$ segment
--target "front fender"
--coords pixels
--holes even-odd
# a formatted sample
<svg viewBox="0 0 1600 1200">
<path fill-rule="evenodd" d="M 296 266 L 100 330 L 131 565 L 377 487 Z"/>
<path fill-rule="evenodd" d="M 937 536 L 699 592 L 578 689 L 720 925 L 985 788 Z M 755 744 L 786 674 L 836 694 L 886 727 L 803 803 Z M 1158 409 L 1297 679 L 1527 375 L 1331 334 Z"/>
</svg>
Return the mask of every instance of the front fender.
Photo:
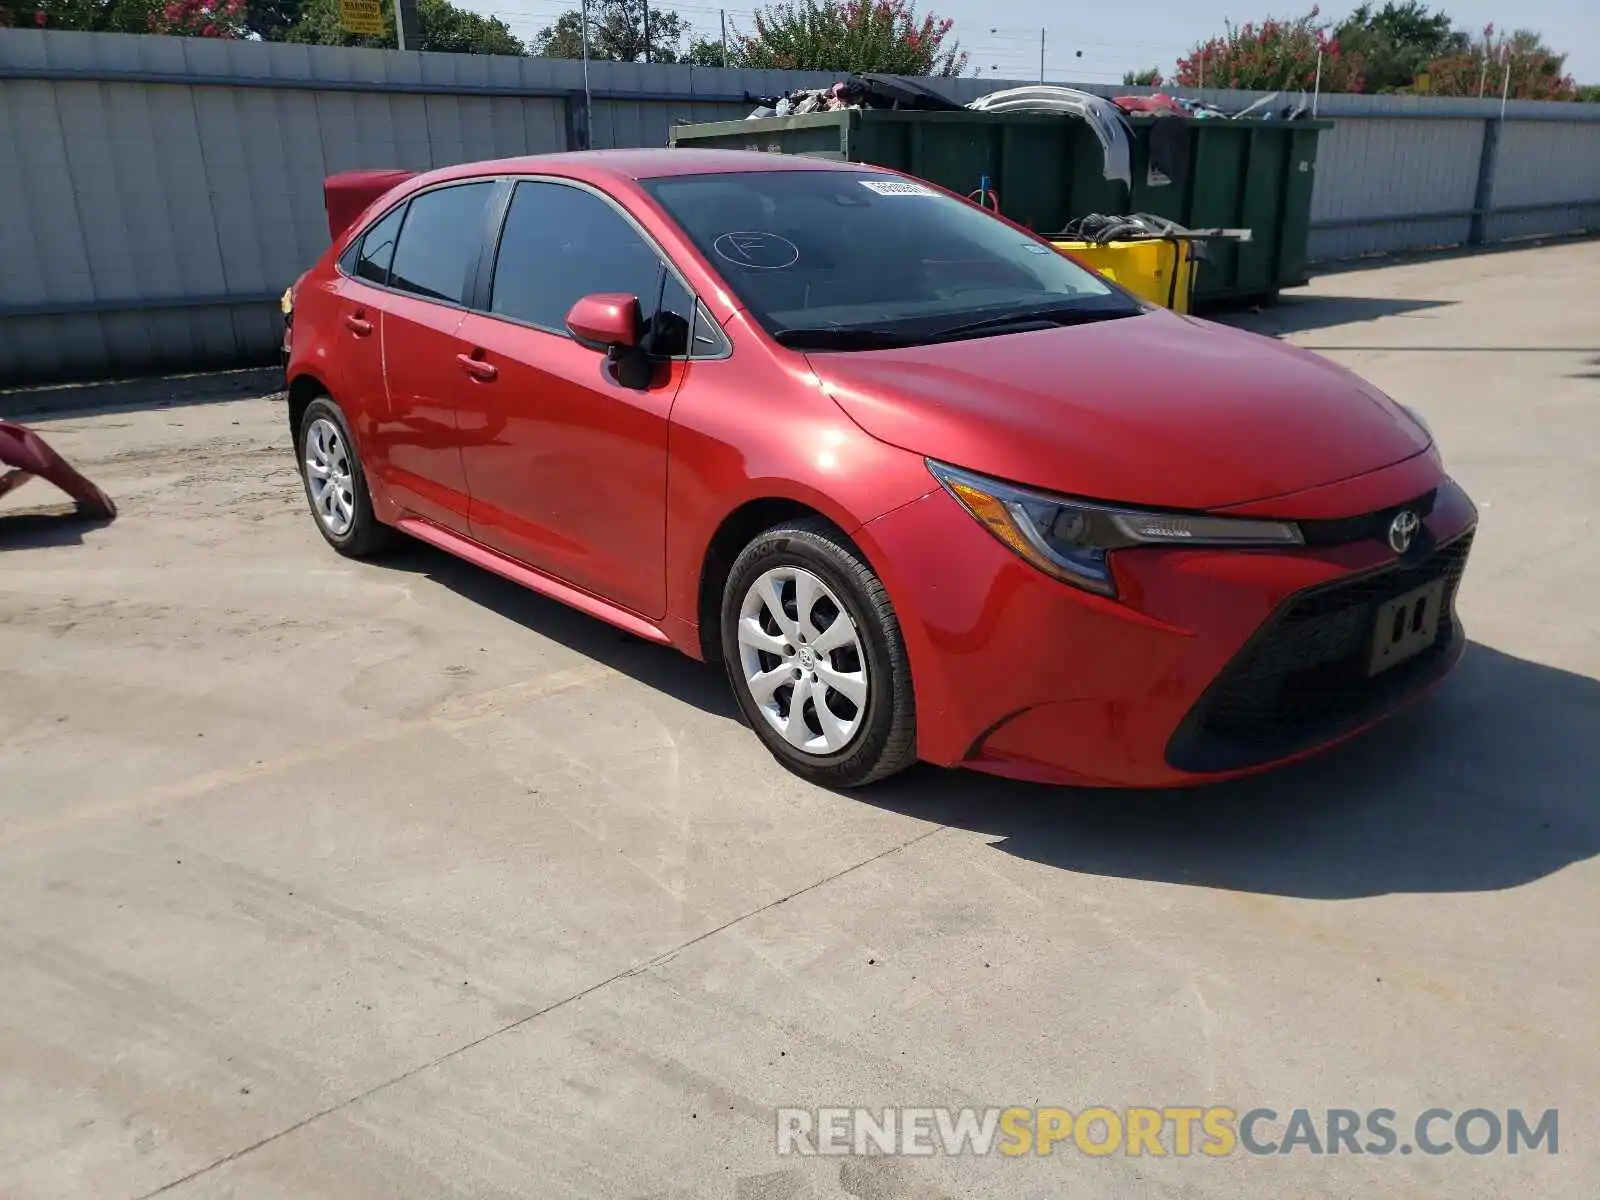
<svg viewBox="0 0 1600 1200">
<path fill-rule="evenodd" d="M 780 501 L 817 512 L 851 535 L 871 520 L 925 495 L 937 486 L 920 455 L 880 442 L 856 426 L 814 383 L 779 369 L 769 378 L 750 380 L 732 369 L 738 360 L 696 364 L 673 410 L 667 492 L 668 612 L 681 630 L 698 628 L 701 581 L 713 542 L 729 518 L 756 501 Z M 687 632 L 675 641 L 698 645 Z"/>
</svg>

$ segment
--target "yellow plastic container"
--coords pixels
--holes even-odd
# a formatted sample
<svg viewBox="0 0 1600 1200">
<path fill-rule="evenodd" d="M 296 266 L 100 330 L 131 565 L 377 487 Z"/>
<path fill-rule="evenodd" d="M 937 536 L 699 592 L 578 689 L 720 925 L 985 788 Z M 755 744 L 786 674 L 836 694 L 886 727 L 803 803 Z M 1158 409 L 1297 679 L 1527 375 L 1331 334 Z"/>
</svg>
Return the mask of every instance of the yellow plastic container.
<svg viewBox="0 0 1600 1200">
<path fill-rule="evenodd" d="M 1147 239 L 1104 243 L 1073 241 L 1053 241 L 1054 246 L 1144 299 L 1180 313 L 1189 313 L 1195 262 L 1191 253 L 1192 242 L 1180 240 Z"/>
</svg>

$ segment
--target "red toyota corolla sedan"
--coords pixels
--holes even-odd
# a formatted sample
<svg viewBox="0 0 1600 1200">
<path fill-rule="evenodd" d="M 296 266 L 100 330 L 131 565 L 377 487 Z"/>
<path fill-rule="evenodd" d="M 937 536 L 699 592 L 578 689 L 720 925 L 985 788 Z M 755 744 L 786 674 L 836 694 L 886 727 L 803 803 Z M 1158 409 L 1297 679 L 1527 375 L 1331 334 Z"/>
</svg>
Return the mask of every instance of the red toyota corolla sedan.
<svg viewBox="0 0 1600 1200">
<path fill-rule="evenodd" d="M 1418 417 L 1344 369 L 1284 344 L 1148 307 L 1012 224 L 932 187 L 878 169 L 773 155 L 640 149 L 453 166 L 402 181 L 357 217 L 295 288 L 289 378 L 295 448 L 318 529 L 339 553 L 368 556 L 402 531 L 643 637 L 725 665 L 741 710 L 779 761 L 820 784 L 860 786 L 920 760 L 1035 780 L 1138 786 L 1178 785 L 1253 771 L 1324 747 L 1379 719 L 1445 675 L 1465 644 L 1453 606 L 1477 519 Z"/>
</svg>

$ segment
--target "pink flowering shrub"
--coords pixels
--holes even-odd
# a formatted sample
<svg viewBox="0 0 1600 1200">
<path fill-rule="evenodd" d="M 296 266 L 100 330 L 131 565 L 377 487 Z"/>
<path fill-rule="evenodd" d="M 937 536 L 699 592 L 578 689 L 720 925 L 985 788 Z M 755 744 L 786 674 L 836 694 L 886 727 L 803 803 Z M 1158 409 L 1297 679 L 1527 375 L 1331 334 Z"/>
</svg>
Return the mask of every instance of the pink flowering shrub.
<svg viewBox="0 0 1600 1200">
<path fill-rule="evenodd" d="M 968 65 L 968 56 L 951 37 L 954 21 L 929 14 L 918 15 L 913 0 L 781 0 L 756 11 L 753 32 L 735 34 L 730 59 L 734 65 L 765 69 L 816 70 L 934 76 L 961 75 Z"/>
</svg>

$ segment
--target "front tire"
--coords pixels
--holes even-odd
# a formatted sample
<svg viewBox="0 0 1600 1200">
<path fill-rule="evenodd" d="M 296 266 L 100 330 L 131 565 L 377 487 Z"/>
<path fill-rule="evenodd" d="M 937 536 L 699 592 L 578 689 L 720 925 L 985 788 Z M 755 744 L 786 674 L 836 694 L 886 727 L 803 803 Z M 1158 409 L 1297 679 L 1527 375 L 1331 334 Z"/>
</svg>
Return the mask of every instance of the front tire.
<svg viewBox="0 0 1600 1200">
<path fill-rule="evenodd" d="M 860 787 L 891 775 L 915 761 L 915 713 L 909 666 L 899 624 L 882 582 L 838 529 L 817 517 L 776 526 L 757 536 L 736 558 L 725 586 L 721 614 L 721 644 L 730 682 L 743 714 L 772 754 L 787 768 L 813 783 L 836 788 Z"/>
<path fill-rule="evenodd" d="M 362 465 L 341 410 L 325 395 L 310 402 L 302 416 L 295 441 L 299 469 L 315 523 L 327 542 L 340 554 L 354 558 L 370 558 L 393 548 L 398 539 L 396 532 L 376 520 Z"/>
</svg>

